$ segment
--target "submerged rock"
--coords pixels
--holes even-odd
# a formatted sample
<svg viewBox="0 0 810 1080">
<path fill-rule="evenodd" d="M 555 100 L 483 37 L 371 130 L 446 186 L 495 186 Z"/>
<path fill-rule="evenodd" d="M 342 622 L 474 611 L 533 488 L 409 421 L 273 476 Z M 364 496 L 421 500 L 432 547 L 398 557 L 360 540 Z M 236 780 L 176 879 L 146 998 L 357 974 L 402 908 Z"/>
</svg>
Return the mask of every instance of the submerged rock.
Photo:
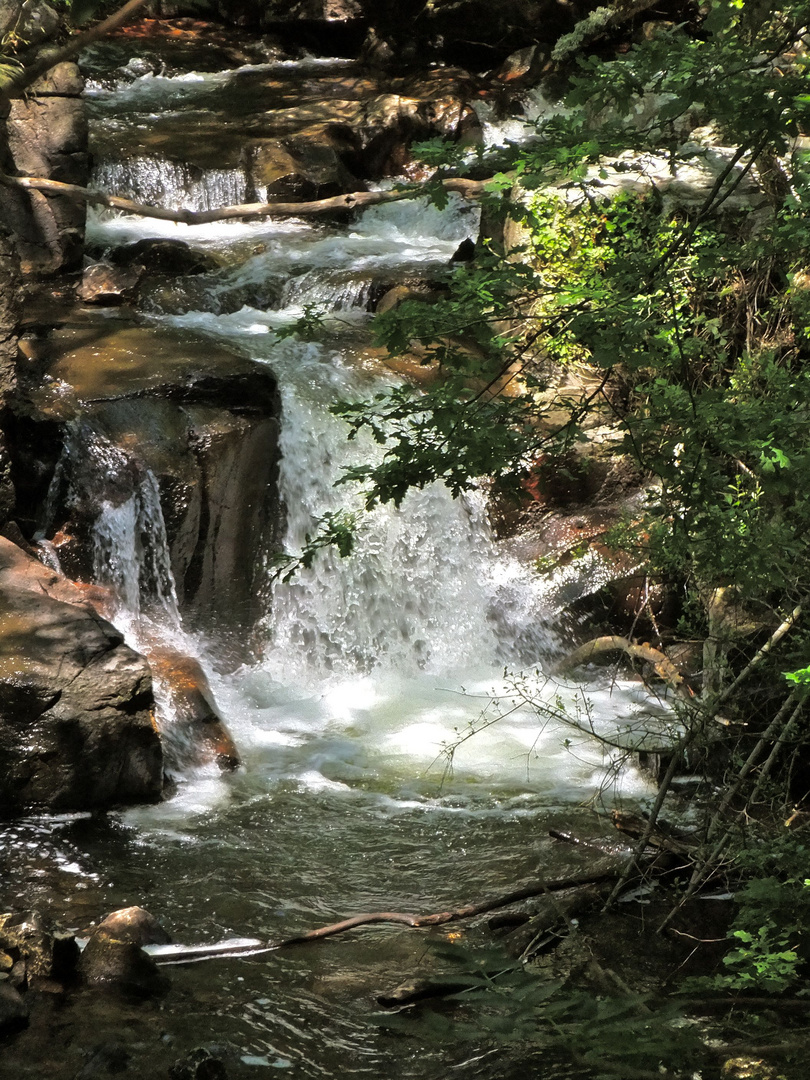
<svg viewBox="0 0 810 1080">
<path fill-rule="evenodd" d="M 80 969 L 85 981 L 92 986 L 107 986 L 136 997 L 150 997 L 163 994 L 169 989 L 170 981 L 159 969 L 156 963 L 141 947 L 146 944 L 166 944 L 171 938 L 152 915 L 141 907 L 131 907 L 113 912 L 95 928 L 82 954 Z"/>
<path fill-rule="evenodd" d="M 28 1007 L 24 999 L 17 989 L 5 982 L 0 982 L 0 1035 L 11 1033 L 27 1026 L 29 1013 Z"/>
<path fill-rule="evenodd" d="M 8 541 L 0 536 L 0 813 L 12 813 L 30 807 L 77 810 L 159 800 L 162 790 L 162 750 L 154 722 L 151 677 L 145 660 L 125 645 L 120 633 L 85 604 L 83 594 Z"/>
</svg>

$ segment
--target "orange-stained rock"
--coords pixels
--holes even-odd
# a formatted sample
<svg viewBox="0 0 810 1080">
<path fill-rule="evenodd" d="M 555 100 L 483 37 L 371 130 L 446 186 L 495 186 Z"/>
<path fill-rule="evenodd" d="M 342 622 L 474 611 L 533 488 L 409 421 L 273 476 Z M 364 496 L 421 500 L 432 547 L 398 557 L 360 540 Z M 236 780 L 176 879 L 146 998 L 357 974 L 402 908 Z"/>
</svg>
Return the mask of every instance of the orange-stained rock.
<svg viewBox="0 0 810 1080">
<path fill-rule="evenodd" d="M 197 660 L 161 645 L 153 647 L 146 645 L 144 649 L 149 660 L 155 680 L 158 697 L 166 695 L 173 722 L 164 728 L 163 735 L 169 755 L 177 765 L 186 767 L 214 762 L 224 770 L 235 769 L 240 763 L 240 756 L 230 732 L 219 713 L 205 673 Z"/>
</svg>

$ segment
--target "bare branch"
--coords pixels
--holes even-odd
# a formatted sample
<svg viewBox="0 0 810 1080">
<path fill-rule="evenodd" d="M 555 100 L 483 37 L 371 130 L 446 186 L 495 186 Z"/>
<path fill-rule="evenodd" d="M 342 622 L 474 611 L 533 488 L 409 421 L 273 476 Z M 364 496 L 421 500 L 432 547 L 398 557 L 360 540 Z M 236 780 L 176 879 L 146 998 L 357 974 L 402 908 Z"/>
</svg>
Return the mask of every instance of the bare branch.
<svg viewBox="0 0 810 1080">
<path fill-rule="evenodd" d="M 35 190 L 47 195 L 57 195 L 137 215 L 192 225 L 200 225 L 224 220 L 272 217 L 290 217 L 309 216 L 361 209 L 368 206 L 414 198 L 422 194 L 420 187 L 386 191 L 360 191 L 307 202 L 283 202 L 238 204 L 207 211 L 172 210 L 141 203 L 88 188 L 39 177 L 23 177 L 0 174 L 0 183 L 28 190 Z M 466 199 L 476 199 L 483 196 L 488 180 L 479 181 L 462 178 L 450 178 L 441 181 L 445 190 L 459 193 Z"/>
</svg>

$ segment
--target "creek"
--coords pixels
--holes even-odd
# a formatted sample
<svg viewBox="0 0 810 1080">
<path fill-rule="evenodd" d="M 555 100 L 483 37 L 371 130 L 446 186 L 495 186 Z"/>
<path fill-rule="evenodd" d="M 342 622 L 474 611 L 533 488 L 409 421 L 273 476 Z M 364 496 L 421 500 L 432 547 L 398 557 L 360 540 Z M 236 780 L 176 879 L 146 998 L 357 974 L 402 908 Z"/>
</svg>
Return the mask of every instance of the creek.
<svg viewBox="0 0 810 1080">
<path fill-rule="evenodd" d="M 272 544 L 256 552 L 260 614 L 241 655 L 227 588 L 220 591 L 210 623 L 188 617 L 172 579 L 163 517 L 169 510 L 148 468 L 127 499 L 100 504 L 95 529 L 94 574 L 118 593 L 118 621 L 136 645 L 144 630 L 201 659 L 243 759 L 242 768 L 225 776 L 214 766 L 188 767 L 175 747 L 172 796 L 159 805 L 112 814 L 24 819 L 3 827 L 1 840 L 15 851 L 3 900 L 39 907 L 76 930 L 116 908 L 140 903 L 159 918 L 178 942 L 214 942 L 234 935 L 276 939 L 365 911 L 432 912 L 507 890 L 539 871 L 552 878 L 579 867 L 578 854 L 547 839 L 550 825 L 599 833 L 598 805 L 644 800 L 650 783 L 630 767 L 615 775 L 603 748 L 529 706 L 513 708 L 512 671 L 541 705 L 588 710 L 597 729 L 630 726 L 650 706 L 639 684 L 615 682 L 578 687 L 546 680 L 541 667 L 567 646 L 559 615 L 565 599 L 599 585 L 599 564 L 587 561 L 543 579 L 491 536 L 482 491 L 454 502 L 439 484 L 409 495 L 400 509 L 380 507 L 363 520 L 356 555 L 344 560 L 329 552 L 288 583 L 272 582 Z M 477 211 L 454 201 L 442 212 L 416 201 L 375 207 L 345 225 L 266 221 L 190 227 L 113 215 L 92 216 L 89 239 L 103 249 L 146 237 L 176 237 L 216 257 L 219 269 L 148 293 L 138 317 L 142 326 L 271 367 L 279 381 L 281 408 L 279 487 L 284 516 L 283 548 L 296 552 L 324 513 L 360 504 L 350 488 L 334 486 L 344 465 L 380 453 L 369 441 L 350 442 L 328 405 L 340 398 L 368 395 L 397 377 L 370 344 L 368 302 L 381 283 L 441 277 L 460 241 L 477 235 Z M 16 1077 L 75 1077 L 96 1044 L 123 1044 L 134 1076 L 165 1076 L 169 1064 L 197 1045 L 222 1045 L 231 1078 L 256 1077 L 278 1068 L 296 1077 L 435 1077 L 455 1066 L 459 1077 L 486 1074 L 476 1048 L 426 1038 L 417 1023 L 407 1037 L 381 1027 L 375 997 L 407 978 L 447 969 L 446 935 L 383 925 L 273 955 L 172 968 L 173 987 L 160 1007 L 124 1005 L 83 990 L 55 1016 L 45 1007 L 4 1056 Z M 346 60 L 255 65 L 242 71 L 153 75 L 95 86 L 89 98 L 99 156 L 97 182 L 114 193 L 198 207 L 242 200 L 247 182 L 236 165 L 186 165 L 133 142 L 159 127 L 163 145 L 224 125 L 243 82 L 282 79 L 288 98 L 346 76 Z M 325 328 L 316 342 L 275 336 L 311 304 L 325 312 Z M 93 424 L 74 425 L 68 453 L 106 460 L 107 444 Z M 451 935 L 461 957 L 487 940 L 482 930 Z M 483 729 L 457 748 L 450 771 L 443 751 L 472 728 Z M 171 710 L 164 705 L 162 721 L 171 746 Z M 269 460 L 264 484 L 276 483 Z"/>
</svg>

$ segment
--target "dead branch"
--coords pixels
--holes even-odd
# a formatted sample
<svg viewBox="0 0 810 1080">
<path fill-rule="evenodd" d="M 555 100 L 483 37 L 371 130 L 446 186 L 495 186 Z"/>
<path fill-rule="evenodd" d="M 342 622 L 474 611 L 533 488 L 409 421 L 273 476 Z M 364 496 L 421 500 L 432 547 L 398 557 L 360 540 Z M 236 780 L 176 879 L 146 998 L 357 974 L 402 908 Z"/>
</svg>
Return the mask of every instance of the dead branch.
<svg viewBox="0 0 810 1080">
<path fill-rule="evenodd" d="M 384 923 L 391 923 L 416 928 L 432 927 L 470 918 L 527 899 L 545 894 L 613 880 L 618 876 L 618 869 L 576 874 L 542 883 L 535 882 L 507 893 L 456 909 L 424 915 L 396 912 L 377 912 L 359 915 L 275 942 L 262 943 L 253 941 L 248 944 L 236 945 L 225 942 L 220 946 L 191 946 L 187 949 L 173 949 L 164 955 L 159 952 L 151 953 L 158 964 L 167 965 L 194 962 L 220 957 L 255 956 L 291 946 L 324 939 L 360 926 Z"/>
<path fill-rule="evenodd" d="M 200 225 L 224 220 L 272 217 L 291 217 L 310 216 L 362 209 L 368 206 L 414 198 L 422 194 L 420 187 L 387 191 L 360 191 L 307 202 L 282 202 L 237 204 L 214 210 L 196 211 L 185 209 L 173 210 L 141 203 L 122 197 L 76 185 L 39 177 L 10 176 L 0 173 L 0 183 L 25 189 L 39 191 L 46 195 L 61 196 L 140 216 L 172 221 L 188 225 Z M 484 194 L 487 182 L 458 178 L 449 178 L 441 181 L 445 190 L 459 193 L 462 197 L 472 200 L 479 198 Z"/>
<path fill-rule="evenodd" d="M 587 663 L 595 657 L 610 652 L 621 651 L 633 658 L 640 659 L 652 665 L 656 673 L 674 690 L 691 703 L 692 695 L 685 683 L 682 675 L 665 654 L 647 643 L 639 645 L 632 642 L 627 638 L 615 635 L 602 636 L 585 643 L 558 663 L 553 670 L 553 674 L 560 674 L 576 667 Z"/>
<path fill-rule="evenodd" d="M 673 835 L 656 824 L 650 830 L 648 821 L 638 815 L 615 809 L 610 814 L 613 825 L 618 830 L 628 835 L 638 838 L 644 836 L 646 844 L 663 851 L 682 856 L 688 856 L 694 853 L 696 842 L 691 839 Z"/>
</svg>

